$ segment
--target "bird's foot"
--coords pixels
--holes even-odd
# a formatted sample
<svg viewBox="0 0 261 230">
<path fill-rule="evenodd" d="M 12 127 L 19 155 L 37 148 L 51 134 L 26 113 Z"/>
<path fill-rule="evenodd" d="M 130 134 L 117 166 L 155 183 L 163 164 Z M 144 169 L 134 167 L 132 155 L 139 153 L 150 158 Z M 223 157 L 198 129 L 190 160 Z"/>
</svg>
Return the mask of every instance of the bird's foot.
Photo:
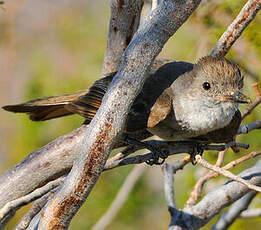
<svg viewBox="0 0 261 230">
<path fill-rule="evenodd" d="M 165 161 L 165 160 L 168 156 L 168 155 L 167 151 L 163 150 L 161 150 L 158 148 L 151 145 L 146 149 L 150 150 L 153 155 L 154 156 L 150 159 L 146 161 L 147 164 L 151 166 L 155 164 L 156 165 L 162 165 Z"/>
<path fill-rule="evenodd" d="M 122 141 L 127 144 L 130 145 L 137 147 L 142 147 L 147 149 L 151 151 L 152 155 L 152 158 L 146 161 L 147 164 L 151 166 L 155 164 L 156 165 L 160 165 L 164 163 L 166 158 L 168 157 L 168 155 L 167 151 L 162 150 L 155 146 L 147 143 L 136 140 L 137 139 L 130 138 L 126 136 L 126 137 L 123 138 Z"/>
<path fill-rule="evenodd" d="M 190 156 L 190 160 L 192 164 L 192 165 L 196 165 L 197 164 L 196 160 L 196 156 L 198 155 L 202 156 L 202 155 L 204 151 L 204 145 L 200 143 L 196 142 L 194 143 L 193 144 L 192 150 L 193 151 L 189 152 Z"/>
</svg>

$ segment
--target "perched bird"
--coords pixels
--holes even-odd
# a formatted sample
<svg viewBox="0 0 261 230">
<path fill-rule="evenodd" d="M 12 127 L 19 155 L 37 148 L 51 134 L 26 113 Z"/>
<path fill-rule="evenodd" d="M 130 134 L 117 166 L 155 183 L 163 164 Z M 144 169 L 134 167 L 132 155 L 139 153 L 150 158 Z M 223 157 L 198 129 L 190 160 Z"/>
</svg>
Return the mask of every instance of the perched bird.
<svg viewBox="0 0 261 230">
<path fill-rule="evenodd" d="M 238 103 L 249 103 L 250 99 L 241 92 L 243 85 L 243 78 L 237 65 L 232 63 L 225 58 L 219 57 L 206 56 L 202 58 L 195 64 L 183 62 L 171 62 L 163 64 L 155 71 L 148 76 L 141 91 L 135 100 L 128 115 L 124 134 L 128 137 L 139 140 L 143 139 L 149 136 L 156 135 L 164 140 L 175 141 L 182 141 L 191 140 L 203 143 L 220 143 L 232 141 L 234 136 L 237 132 L 241 121 L 241 114 L 238 108 Z M 21 104 L 4 106 L 3 109 L 13 112 L 28 113 L 32 121 L 41 121 L 68 115 L 73 114 L 78 114 L 84 117 L 86 125 L 90 122 L 101 105 L 102 99 L 116 73 L 113 73 L 96 81 L 89 90 L 77 92 L 72 94 L 50 97 L 26 102 Z M 155 157 L 153 163 L 157 163 L 158 157 Z"/>
</svg>

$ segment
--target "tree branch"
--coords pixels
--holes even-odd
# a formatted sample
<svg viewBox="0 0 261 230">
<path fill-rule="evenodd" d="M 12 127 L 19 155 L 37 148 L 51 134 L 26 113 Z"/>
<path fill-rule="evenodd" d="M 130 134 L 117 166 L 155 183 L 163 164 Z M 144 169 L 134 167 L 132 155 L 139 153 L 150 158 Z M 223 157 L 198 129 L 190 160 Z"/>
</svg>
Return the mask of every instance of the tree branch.
<svg viewBox="0 0 261 230">
<path fill-rule="evenodd" d="M 37 188 L 42 186 L 47 183 L 47 182 L 57 178 L 61 175 L 65 174 L 69 172 L 72 166 L 73 161 L 77 158 L 78 154 L 79 145 L 83 139 L 84 133 L 87 129 L 87 125 L 84 125 L 69 134 L 60 137 L 55 140 L 31 153 L 21 162 L 1 175 L 0 180 L 0 209 L 7 203 L 11 201 L 26 195 L 26 194 L 30 193 Z M 23 178 L 27 178 L 28 175 L 30 175 L 30 180 L 22 180 Z"/>
<path fill-rule="evenodd" d="M 118 154 L 107 161 L 104 168 L 105 170 L 112 169 L 116 167 L 132 164 L 138 164 L 143 163 L 147 161 L 153 157 L 153 153 L 149 152 L 141 155 L 137 155 L 130 157 L 125 158 L 123 154 L 121 153 Z M 192 152 L 195 146 L 193 143 L 187 144 L 184 145 L 184 143 L 174 142 L 174 145 L 178 146 L 176 147 L 170 147 L 172 146 L 172 142 L 159 141 L 148 141 L 145 143 L 149 143 L 156 147 L 160 148 L 164 148 L 164 153 L 168 156 L 169 156 L 182 153 L 187 153 Z M 215 150 L 222 151 L 230 147 L 239 147 L 247 149 L 249 146 L 248 144 L 231 142 L 225 145 L 207 145 L 201 146 L 202 150 Z"/>
<path fill-rule="evenodd" d="M 193 189 L 188 199 L 185 204 L 185 207 L 189 207 L 196 204 L 196 203 L 200 197 L 202 192 L 203 187 L 206 182 L 215 175 L 219 175 L 219 174 L 211 172 L 208 172 L 198 180 Z M 224 156 L 227 151 L 227 149 L 224 150 L 219 152 L 218 157 L 218 158 L 215 165 L 216 167 L 220 167 L 222 165 L 224 158 Z"/>
<path fill-rule="evenodd" d="M 232 179 L 241 183 L 248 187 L 249 189 L 254 190 L 260 192 L 261 192 L 261 187 L 250 184 L 245 180 L 239 177 L 224 169 L 219 167 L 215 167 L 215 166 L 210 164 L 206 161 L 199 155 L 197 155 L 196 158 L 197 163 L 201 164 L 202 166 L 211 170 L 228 178 Z"/>
<path fill-rule="evenodd" d="M 194 187 L 188 200 L 187 201 L 185 206 L 188 207 L 193 205 L 196 204 L 196 203 L 200 196 L 202 192 L 202 189 L 205 183 L 210 179 L 218 176 L 220 174 L 210 171 L 212 172 L 209 172 L 199 179 Z M 229 163 L 222 167 L 222 169 L 227 170 L 232 168 L 247 160 L 252 159 L 257 156 L 261 155 L 261 151 L 257 152 L 252 152 L 244 156 Z M 215 167 L 216 166 L 221 166 L 216 163 Z"/>
<path fill-rule="evenodd" d="M 109 32 L 107 42 L 107 46 L 103 66 L 102 75 L 108 75 L 109 73 L 116 72 L 119 68 L 119 67 L 123 52 L 124 52 L 131 40 L 134 34 L 138 28 L 140 20 L 140 16 L 143 4 L 143 0 L 135 0 L 131 1 L 127 0 L 111 0 L 111 15 L 109 28 Z"/>
<path fill-rule="evenodd" d="M 211 229 L 212 230 L 224 230 L 228 228 L 235 220 L 240 214 L 242 211 L 246 210 L 254 197 L 256 196 L 257 192 L 253 191 L 250 191 L 245 195 L 234 203 L 227 212 L 224 213 L 219 219 L 216 223 Z"/>
<path fill-rule="evenodd" d="M 20 221 L 18 225 L 16 226 L 15 230 L 26 230 L 30 224 L 32 219 L 39 213 L 48 201 L 49 198 L 56 192 L 57 188 L 57 187 L 51 191 L 40 198 L 34 202 L 34 203 L 30 209 L 24 216 Z"/>
<path fill-rule="evenodd" d="M 41 197 L 50 191 L 59 186 L 62 184 L 65 178 L 65 176 L 64 176 L 48 183 L 44 186 L 35 190 L 31 193 L 25 196 L 19 198 L 15 200 L 9 202 L 5 204 L 3 208 L 0 209 L 0 218 L 1 222 L 5 220 L 4 219 L 10 212 L 14 212 L 13 211 Z"/>
<path fill-rule="evenodd" d="M 257 13 L 260 9 L 261 8 L 261 4 L 260 0 L 249 0 L 242 9 L 236 18 L 223 34 L 212 51 L 210 55 L 218 55 L 225 56 L 230 48 L 234 43 L 240 36 L 244 30 L 248 25 L 255 17 Z"/>
</svg>

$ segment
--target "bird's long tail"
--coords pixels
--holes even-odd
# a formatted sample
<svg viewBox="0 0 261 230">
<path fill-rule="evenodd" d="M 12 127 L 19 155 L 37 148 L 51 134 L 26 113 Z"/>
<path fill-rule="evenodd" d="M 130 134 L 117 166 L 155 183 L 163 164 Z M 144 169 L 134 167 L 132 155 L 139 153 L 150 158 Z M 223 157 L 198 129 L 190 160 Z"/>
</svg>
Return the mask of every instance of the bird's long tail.
<svg viewBox="0 0 261 230">
<path fill-rule="evenodd" d="M 80 91 L 72 94 L 68 94 L 59 96 L 55 96 L 46 98 L 38 99 L 19 104 L 9 105 L 2 107 L 5 110 L 16 113 L 27 113 L 32 121 L 42 121 L 60 117 L 69 115 L 74 114 L 78 114 L 86 118 L 86 122 L 89 123 L 97 111 L 100 106 L 103 97 L 106 92 L 109 85 L 114 75 L 110 75 L 108 76 L 97 80 L 89 90 Z"/>
<path fill-rule="evenodd" d="M 3 109 L 4 109 L 11 112 L 18 113 L 27 113 L 32 121 L 42 121 L 60 117 L 73 114 L 74 113 L 65 108 L 67 107 L 66 106 L 85 94 L 86 94 L 86 91 L 82 91 L 72 94 L 64 95 L 45 98 L 39 99 L 34 100 L 19 104 L 11 105 L 4 106 Z"/>
</svg>

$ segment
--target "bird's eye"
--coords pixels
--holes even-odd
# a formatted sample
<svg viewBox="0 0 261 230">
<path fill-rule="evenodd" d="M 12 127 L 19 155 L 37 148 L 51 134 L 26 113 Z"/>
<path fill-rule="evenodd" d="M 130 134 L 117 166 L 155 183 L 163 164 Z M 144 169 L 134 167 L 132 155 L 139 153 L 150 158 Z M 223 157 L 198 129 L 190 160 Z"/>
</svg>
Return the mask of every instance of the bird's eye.
<svg viewBox="0 0 261 230">
<path fill-rule="evenodd" d="M 205 82 L 203 83 L 203 87 L 205 90 L 209 90 L 211 87 L 210 83 L 209 82 Z"/>
</svg>

